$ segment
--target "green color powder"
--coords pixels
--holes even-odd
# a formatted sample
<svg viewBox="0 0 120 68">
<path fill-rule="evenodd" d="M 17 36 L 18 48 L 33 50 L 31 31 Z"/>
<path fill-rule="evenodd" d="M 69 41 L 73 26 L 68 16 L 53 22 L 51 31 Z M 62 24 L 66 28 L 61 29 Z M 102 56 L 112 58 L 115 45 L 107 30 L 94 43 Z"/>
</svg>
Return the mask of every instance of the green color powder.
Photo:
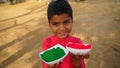
<svg viewBox="0 0 120 68">
<path fill-rule="evenodd" d="M 64 56 L 65 54 L 64 50 L 59 47 L 55 48 L 54 48 L 50 50 L 45 51 L 42 55 L 41 53 L 42 60 L 43 58 L 46 62 L 50 62 L 58 59 Z"/>
</svg>

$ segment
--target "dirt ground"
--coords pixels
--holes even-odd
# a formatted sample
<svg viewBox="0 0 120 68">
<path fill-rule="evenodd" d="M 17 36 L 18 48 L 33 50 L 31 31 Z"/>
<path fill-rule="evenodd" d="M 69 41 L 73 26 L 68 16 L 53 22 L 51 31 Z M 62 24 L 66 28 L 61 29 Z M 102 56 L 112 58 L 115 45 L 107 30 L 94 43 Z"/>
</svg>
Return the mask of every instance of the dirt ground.
<svg viewBox="0 0 120 68">
<path fill-rule="evenodd" d="M 0 4 L 0 68 L 41 68 L 41 61 L 39 57 L 39 53 L 41 50 L 41 42 L 43 38 L 52 34 L 52 33 L 48 26 L 46 14 L 47 3 L 43 2 L 39 3 L 35 1 L 36 2 L 25 2 L 12 5 L 6 4 Z M 71 5 L 73 9 L 74 17 L 74 21 L 73 30 L 71 33 L 71 35 L 78 37 L 82 39 L 84 43 L 90 43 L 94 46 L 91 52 L 91 56 L 89 59 L 85 59 L 86 64 L 87 68 L 120 68 L 120 34 L 120 7 L 120 0 L 85 0 L 87 1 L 77 2 L 70 2 Z"/>
</svg>

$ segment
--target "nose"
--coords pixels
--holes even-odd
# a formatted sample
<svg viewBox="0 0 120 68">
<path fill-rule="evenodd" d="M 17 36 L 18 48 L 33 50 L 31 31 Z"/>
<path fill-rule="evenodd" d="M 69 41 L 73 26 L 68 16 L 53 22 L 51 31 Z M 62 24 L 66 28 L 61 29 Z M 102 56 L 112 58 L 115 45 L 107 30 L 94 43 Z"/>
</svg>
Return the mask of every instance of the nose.
<svg viewBox="0 0 120 68">
<path fill-rule="evenodd" d="M 65 27 L 62 23 L 59 28 L 59 30 L 63 31 L 65 28 Z"/>
</svg>

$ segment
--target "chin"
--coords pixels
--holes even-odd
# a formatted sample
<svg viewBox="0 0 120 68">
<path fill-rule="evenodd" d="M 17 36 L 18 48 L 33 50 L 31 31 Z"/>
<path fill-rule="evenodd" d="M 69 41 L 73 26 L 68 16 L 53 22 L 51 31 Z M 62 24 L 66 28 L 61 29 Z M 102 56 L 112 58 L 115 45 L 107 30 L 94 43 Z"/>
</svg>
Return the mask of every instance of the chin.
<svg viewBox="0 0 120 68">
<path fill-rule="evenodd" d="M 67 38 L 65 37 L 59 37 L 59 38 L 63 39 L 61 38 Z"/>
<path fill-rule="evenodd" d="M 67 36 L 57 36 L 60 38 L 65 38 L 69 36 Z"/>
</svg>

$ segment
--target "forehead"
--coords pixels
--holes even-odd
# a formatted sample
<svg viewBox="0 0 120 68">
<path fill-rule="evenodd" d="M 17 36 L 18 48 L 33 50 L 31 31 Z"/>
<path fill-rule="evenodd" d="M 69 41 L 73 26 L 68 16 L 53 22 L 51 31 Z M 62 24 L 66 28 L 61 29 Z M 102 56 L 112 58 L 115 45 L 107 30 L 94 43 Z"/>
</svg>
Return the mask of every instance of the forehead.
<svg viewBox="0 0 120 68">
<path fill-rule="evenodd" d="M 53 15 L 50 21 L 53 22 L 62 22 L 71 18 L 70 17 L 68 14 L 61 14 L 59 15 Z"/>
</svg>

